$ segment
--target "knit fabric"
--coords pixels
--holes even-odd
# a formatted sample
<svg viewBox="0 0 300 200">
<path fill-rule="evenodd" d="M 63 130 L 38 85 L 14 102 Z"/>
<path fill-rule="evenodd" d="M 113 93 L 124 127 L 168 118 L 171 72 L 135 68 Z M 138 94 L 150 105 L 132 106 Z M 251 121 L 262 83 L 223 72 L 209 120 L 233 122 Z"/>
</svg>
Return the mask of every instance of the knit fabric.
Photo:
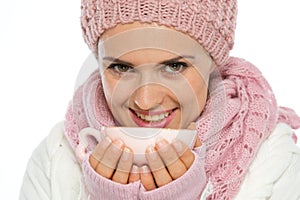
<svg viewBox="0 0 300 200">
<path fill-rule="evenodd" d="M 244 60 L 236 58 L 230 58 L 227 63 L 220 67 L 211 75 L 209 97 L 205 107 L 197 122 L 198 135 L 207 148 L 205 166 L 207 176 L 213 185 L 214 190 L 208 199 L 213 199 L 217 200 L 222 199 L 233 199 L 237 193 L 245 176 L 247 170 L 255 156 L 262 142 L 265 141 L 274 128 L 277 123 L 282 121 L 290 125 L 294 128 L 300 128 L 300 119 L 292 110 L 284 108 L 278 109 L 274 95 L 269 85 L 255 66 Z M 101 84 L 100 75 L 96 72 L 90 76 L 89 80 L 78 89 L 68 109 L 66 116 L 65 129 L 65 134 L 75 151 L 79 143 L 78 136 L 78 132 L 85 127 L 90 127 L 98 129 L 102 126 L 114 126 L 114 120 L 107 106 L 104 96 Z"/>
<path fill-rule="evenodd" d="M 93 52 L 97 53 L 97 45 L 99 38 L 104 31 L 117 25 L 130 23 L 137 21 L 144 23 L 155 23 L 173 28 L 189 35 L 201 44 L 211 56 L 217 65 L 222 65 L 228 59 L 229 51 L 233 48 L 234 40 L 234 33 L 236 24 L 237 4 L 236 0 L 185 0 L 82 0 L 81 9 L 81 24 L 85 41 Z"/>
<path fill-rule="evenodd" d="M 250 63 L 240 59 L 232 58 L 224 65 L 219 68 L 223 81 L 218 81 L 218 72 L 211 76 L 212 85 L 211 96 L 197 124 L 197 128 L 201 139 L 207 146 L 207 151 L 206 168 L 207 174 L 214 187 L 214 193 L 207 199 L 224 199 L 222 200 L 232 199 L 237 193 L 248 169 L 258 150 L 262 142 L 265 141 L 278 122 L 286 122 L 294 128 L 300 128 L 300 119 L 292 110 L 284 109 L 285 113 L 279 112 L 283 109 L 278 109 L 274 95 L 269 85 L 257 68 Z"/>
</svg>

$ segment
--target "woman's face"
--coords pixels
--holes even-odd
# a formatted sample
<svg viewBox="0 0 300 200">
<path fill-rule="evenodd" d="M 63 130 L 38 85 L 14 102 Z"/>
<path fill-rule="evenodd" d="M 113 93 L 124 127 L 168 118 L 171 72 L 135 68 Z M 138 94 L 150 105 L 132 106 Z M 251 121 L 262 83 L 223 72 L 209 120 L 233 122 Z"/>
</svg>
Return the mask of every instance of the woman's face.
<svg viewBox="0 0 300 200">
<path fill-rule="evenodd" d="M 99 48 L 98 57 L 99 64 L 105 96 L 109 107 L 118 125 L 132 127 L 138 126 L 143 127 L 170 128 L 186 128 L 198 118 L 203 109 L 207 99 L 208 89 L 209 74 L 214 65 L 210 57 L 201 45 L 187 35 L 176 31 L 172 29 L 154 24 L 141 24 L 136 22 L 132 24 L 119 25 L 104 32 L 100 39 L 98 47 Z"/>
</svg>

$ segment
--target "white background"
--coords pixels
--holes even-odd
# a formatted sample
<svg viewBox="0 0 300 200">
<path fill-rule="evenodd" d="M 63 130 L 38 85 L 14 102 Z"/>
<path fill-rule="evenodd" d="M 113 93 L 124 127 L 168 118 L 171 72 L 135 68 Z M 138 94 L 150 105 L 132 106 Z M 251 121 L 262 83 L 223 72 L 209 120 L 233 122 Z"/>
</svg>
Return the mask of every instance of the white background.
<svg viewBox="0 0 300 200">
<path fill-rule="evenodd" d="M 10 0 L 0 2 L 0 107 L 1 126 L 0 141 L 0 199 L 17 199 L 20 187 L 27 162 L 33 150 L 49 132 L 53 125 L 59 121 L 63 120 L 68 102 L 71 98 L 77 74 L 85 59 L 89 55 L 89 51 L 83 40 L 80 25 L 80 1 L 64 0 L 45 1 L 41 0 Z M 248 1 L 240 0 L 235 45 L 232 55 L 245 58 L 258 66 L 271 84 L 280 105 L 288 106 L 293 108 L 300 114 L 300 95 L 299 91 L 300 79 L 300 66 L 299 62 L 300 54 L 300 29 L 299 25 L 300 13 L 300 7 L 298 1 L 292 0 L 279 1 L 269 0 L 254 0 Z"/>
</svg>

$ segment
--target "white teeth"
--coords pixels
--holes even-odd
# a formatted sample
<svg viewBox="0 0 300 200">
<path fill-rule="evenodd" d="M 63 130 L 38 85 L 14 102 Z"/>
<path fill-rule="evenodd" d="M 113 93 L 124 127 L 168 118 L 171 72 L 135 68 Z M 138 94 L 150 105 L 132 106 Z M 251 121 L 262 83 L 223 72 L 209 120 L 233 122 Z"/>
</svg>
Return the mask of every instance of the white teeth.
<svg viewBox="0 0 300 200">
<path fill-rule="evenodd" d="M 165 114 L 162 114 L 158 116 L 160 117 L 158 118 L 163 119 L 165 116 Z"/>
<path fill-rule="evenodd" d="M 160 115 L 156 115 L 151 117 L 153 118 L 150 120 L 154 121 L 158 121 L 160 119 Z"/>
<path fill-rule="evenodd" d="M 145 115 L 138 113 L 136 113 L 137 116 L 142 119 L 149 122 L 156 122 L 162 120 L 167 117 L 171 114 L 171 112 L 167 112 L 169 113 L 166 113 L 158 115 Z"/>
<path fill-rule="evenodd" d="M 150 115 L 146 115 L 145 118 L 146 121 L 152 121 L 152 117 Z"/>
</svg>

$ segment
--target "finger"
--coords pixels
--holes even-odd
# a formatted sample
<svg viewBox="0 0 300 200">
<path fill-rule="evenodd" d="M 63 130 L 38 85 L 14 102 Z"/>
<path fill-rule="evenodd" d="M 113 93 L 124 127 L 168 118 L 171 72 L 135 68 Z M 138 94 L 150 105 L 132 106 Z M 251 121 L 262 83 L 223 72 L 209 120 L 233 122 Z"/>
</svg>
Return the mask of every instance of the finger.
<svg viewBox="0 0 300 200">
<path fill-rule="evenodd" d="M 190 123 L 190 125 L 186 128 L 190 130 L 195 130 L 196 128 L 196 124 L 197 123 L 194 122 Z"/>
<path fill-rule="evenodd" d="M 185 165 L 179 158 L 176 151 L 173 147 L 173 146 L 169 144 L 166 140 L 162 139 L 163 140 L 159 140 L 156 144 L 156 148 L 161 158 L 167 167 L 168 170 L 170 175 L 171 175 L 172 179 L 176 179 L 183 175 L 187 170 L 186 166 Z"/>
<path fill-rule="evenodd" d="M 184 143 L 180 140 L 175 140 L 172 144 L 172 145 L 176 151 L 180 159 L 185 165 L 187 169 L 191 166 L 194 160 L 194 155 L 185 143 Z"/>
<path fill-rule="evenodd" d="M 141 182 L 145 189 L 148 191 L 152 190 L 156 188 L 156 185 L 154 179 L 148 166 L 145 165 L 140 168 L 140 176 Z"/>
<path fill-rule="evenodd" d="M 98 144 L 92 153 L 89 159 L 90 164 L 93 169 L 97 169 L 96 168 L 99 162 L 102 158 L 106 150 L 110 145 L 112 141 L 111 140 L 109 137 L 107 137 L 104 139 L 99 143 Z"/>
<path fill-rule="evenodd" d="M 103 156 L 96 169 L 96 172 L 105 177 L 110 179 L 112 177 L 113 173 L 116 168 L 118 162 L 122 153 L 122 151 L 124 147 L 124 143 L 120 140 L 114 140 L 105 152 Z"/>
<path fill-rule="evenodd" d="M 156 151 L 154 147 L 151 146 L 147 148 L 146 153 L 146 159 L 147 157 L 148 164 L 151 170 L 157 186 L 160 187 L 172 181 L 172 179 L 165 166 L 157 151 Z"/>
<path fill-rule="evenodd" d="M 131 170 L 133 159 L 133 151 L 127 147 L 125 147 L 123 151 L 119 161 L 118 164 L 117 168 L 112 178 L 113 181 L 123 184 L 127 184 L 128 182 L 129 174 Z"/>
<path fill-rule="evenodd" d="M 128 182 L 130 183 L 135 182 L 139 180 L 140 180 L 140 176 L 139 167 L 135 165 L 133 165 L 130 173 Z"/>
<path fill-rule="evenodd" d="M 197 134 L 196 136 L 196 141 L 194 147 L 194 148 L 199 147 L 202 145 L 202 144 L 199 137 L 198 136 Z"/>
<path fill-rule="evenodd" d="M 187 129 L 192 130 L 196 130 L 197 126 L 195 122 L 194 122 L 190 123 L 190 124 L 187 128 Z M 199 137 L 198 138 L 198 134 L 196 137 L 196 141 L 194 147 L 198 147 L 202 145 L 202 144 Z"/>
</svg>

